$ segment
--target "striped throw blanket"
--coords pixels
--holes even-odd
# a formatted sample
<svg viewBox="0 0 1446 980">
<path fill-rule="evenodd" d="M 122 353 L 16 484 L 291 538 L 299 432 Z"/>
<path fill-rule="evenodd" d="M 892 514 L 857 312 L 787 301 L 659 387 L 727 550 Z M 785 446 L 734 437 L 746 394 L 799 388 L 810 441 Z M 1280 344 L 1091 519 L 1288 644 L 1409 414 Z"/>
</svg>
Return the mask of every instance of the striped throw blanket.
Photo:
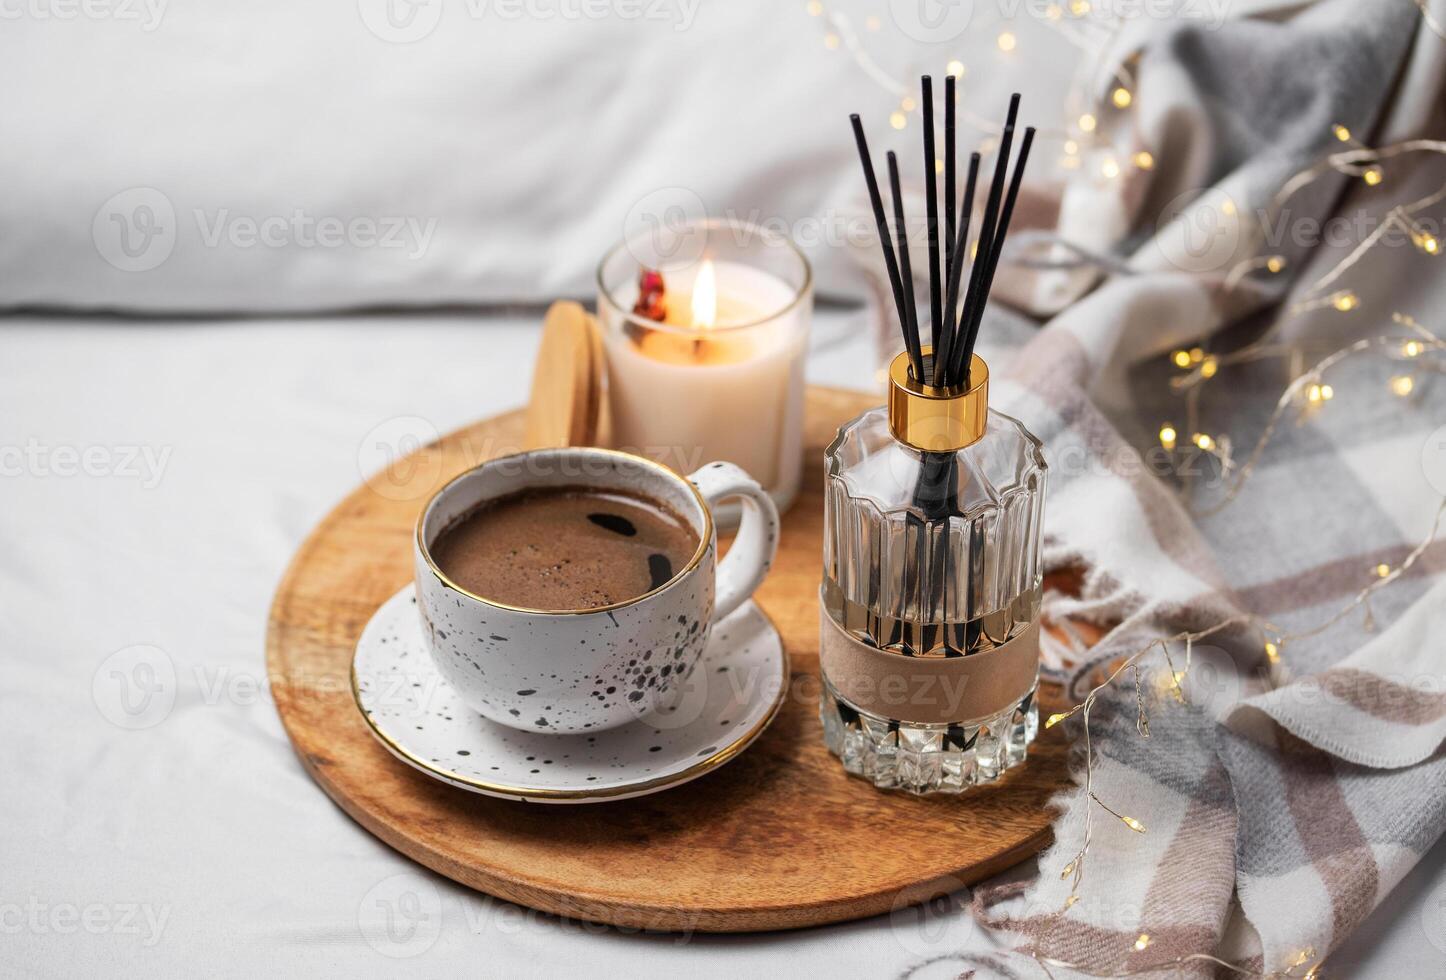
<svg viewBox="0 0 1446 980">
<path fill-rule="evenodd" d="M 973 909 L 1014 952 L 958 957 L 977 976 L 1228 975 L 1215 958 L 1267 975 L 1311 976 L 1442 834 L 1446 818 L 1446 536 L 1434 537 L 1446 492 L 1446 350 L 1446 264 L 1446 155 L 1428 136 L 1446 133 L 1446 43 L 1442 3 L 1336 1 L 1274 6 L 1216 29 L 1183 21 L 1120 56 L 1135 74 L 1133 111 L 1102 117 L 1095 145 L 1082 147 L 1078 178 L 1058 187 L 1032 187 L 995 294 L 1029 316 L 990 311 L 980 349 L 1004 370 L 993 401 L 1044 439 L 1052 473 L 1047 513 L 1048 566 L 1086 568 L 1081 595 L 1050 597 L 1047 614 L 1111 627 L 1094 648 L 1055 646 L 1047 664 L 1075 703 L 1091 703 L 1064 723 L 1077 749 L 1076 787 L 1062 796 L 1054 843 L 1030 881 L 978 890 Z M 1433 942 L 1446 951 L 1446 915 Z"/>
</svg>

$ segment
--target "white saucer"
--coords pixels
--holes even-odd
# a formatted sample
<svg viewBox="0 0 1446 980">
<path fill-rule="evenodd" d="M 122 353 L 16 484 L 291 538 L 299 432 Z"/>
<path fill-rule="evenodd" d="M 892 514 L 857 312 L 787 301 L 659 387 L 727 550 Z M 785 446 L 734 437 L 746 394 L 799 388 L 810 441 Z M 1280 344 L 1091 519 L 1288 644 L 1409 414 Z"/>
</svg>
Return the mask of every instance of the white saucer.
<svg viewBox="0 0 1446 980">
<path fill-rule="evenodd" d="M 437 670 L 424 642 L 413 588 L 408 586 L 381 606 L 363 631 L 352 664 L 353 695 L 374 735 L 399 759 L 451 785 L 487 795 L 530 802 L 581 803 L 641 796 L 690 781 L 732 759 L 762 733 L 783 703 L 789 674 L 787 657 L 775 626 L 751 600 L 715 625 L 701 660 L 671 703 L 650 717 L 595 734 L 566 735 L 519 731 L 485 719 L 465 706 Z"/>
</svg>

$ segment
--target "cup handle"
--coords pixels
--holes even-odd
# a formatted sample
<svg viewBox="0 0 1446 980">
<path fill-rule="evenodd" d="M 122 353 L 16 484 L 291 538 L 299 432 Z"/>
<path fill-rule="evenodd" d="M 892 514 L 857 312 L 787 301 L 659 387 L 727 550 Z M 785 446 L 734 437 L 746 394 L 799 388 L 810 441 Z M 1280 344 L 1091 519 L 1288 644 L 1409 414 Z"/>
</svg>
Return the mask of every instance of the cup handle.
<svg viewBox="0 0 1446 980">
<path fill-rule="evenodd" d="M 687 477 L 701 492 L 711 511 L 726 498 L 739 497 L 742 504 L 742 516 L 735 539 L 727 554 L 717 565 L 713 621 L 726 617 L 751 596 L 767 575 L 777 551 L 780 522 L 776 506 L 765 490 L 739 466 L 725 462 L 712 462 Z"/>
</svg>

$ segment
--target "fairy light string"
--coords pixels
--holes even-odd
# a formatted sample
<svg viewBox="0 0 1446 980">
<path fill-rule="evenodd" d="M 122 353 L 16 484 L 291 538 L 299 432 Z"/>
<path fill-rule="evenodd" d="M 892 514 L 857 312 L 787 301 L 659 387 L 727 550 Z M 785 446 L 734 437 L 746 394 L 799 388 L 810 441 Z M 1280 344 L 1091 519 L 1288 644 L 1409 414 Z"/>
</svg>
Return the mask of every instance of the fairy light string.
<svg viewBox="0 0 1446 980">
<path fill-rule="evenodd" d="M 1387 382 L 1390 395 L 1404 399 L 1416 394 L 1418 373 L 1443 370 L 1446 342 L 1405 313 L 1390 316 L 1399 331 L 1363 338 L 1304 368 L 1304 348 L 1274 340 L 1285 323 L 1323 310 L 1350 316 L 1365 308 L 1356 292 L 1337 284 L 1393 231 L 1401 231 L 1422 256 L 1438 257 L 1446 246 L 1417 216 L 1446 199 L 1446 183 L 1430 195 L 1390 208 L 1376 227 L 1314 282 L 1252 343 L 1224 354 L 1197 347 L 1173 351 L 1169 360 L 1182 373 L 1169 381 L 1171 389 L 1184 394 L 1183 424 L 1165 419 L 1158 428 L 1159 444 L 1169 452 L 1198 451 L 1215 458 L 1226 481 L 1220 500 L 1192 510 L 1200 518 L 1220 513 L 1242 493 L 1286 416 L 1295 408 L 1303 419 L 1313 417 L 1338 397 L 1327 373 L 1354 357 L 1383 356 L 1404 366 Z M 1158 653 L 1167 672 L 1163 688 L 1178 702 L 1189 703 L 1183 683 L 1192 671 L 1194 644 L 1233 630 L 1257 637 L 1269 682 L 1279 685 L 1289 679 L 1284 654 L 1290 645 L 1321 634 L 1352 615 L 1362 614 L 1366 628 L 1373 628 L 1370 599 L 1408 574 L 1438 537 L 1446 507 L 1446 496 L 1437 506 L 1428 534 L 1394 568 L 1384 562 L 1362 573 L 1370 578 L 1336 613 L 1309 628 L 1290 632 L 1263 616 L 1243 612 L 1206 627 L 1157 638 L 1113 663 L 1103 679 L 1078 703 L 1046 718 L 1046 729 L 1078 716 L 1083 750 L 1084 821 L 1080 846 L 1059 872 L 1071 890 L 1053 917 L 1057 923 L 1079 900 L 1098 810 L 1138 834 L 1148 833 L 1145 823 L 1105 802 L 1095 791 L 1091 715 L 1101 696 L 1128 675 L 1133 684 L 1138 735 L 1150 738 L 1145 679 L 1149 659 Z M 1089 0 L 1047 4 L 1042 23 L 1086 54 L 1065 97 L 1066 128 L 1040 132 L 1062 143 L 1061 169 L 1079 170 L 1087 153 L 1096 153 L 1095 173 L 1109 181 L 1154 168 L 1156 161 L 1149 149 L 1099 155 L 1101 120 L 1134 110 L 1137 86 L 1132 59 L 1108 66 L 1103 60 L 1124 23 L 1095 16 Z M 1199 416 L 1202 393 L 1225 369 L 1272 358 L 1288 360 L 1290 378 L 1262 431 L 1242 462 L 1236 463 L 1230 434 L 1207 431 Z M 1415 139 L 1377 148 L 1363 146 L 1344 124 L 1334 123 L 1330 133 L 1342 148 L 1289 178 L 1248 228 L 1258 242 L 1296 194 L 1326 175 L 1341 174 L 1374 189 L 1388 182 L 1390 162 L 1414 152 L 1446 155 L 1446 141 Z M 1316 980 L 1324 959 L 1308 946 L 1281 970 L 1263 971 L 1198 952 L 1103 973 L 1041 952 L 1047 933 L 1023 950 L 1051 977 L 1051 967 L 1111 977 L 1130 977 L 1197 965 L 1270 980 Z M 905 129 L 918 108 L 910 87 L 892 76 L 872 57 L 850 18 L 819 0 L 807 0 L 807 12 L 827 23 L 824 46 L 847 52 L 864 73 L 899 101 L 889 120 L 894 129 Z M 1019 234 L 1009 259 L 1031 269 L 1070 269 L 1092 266 L 1117 276 L 1136 273 L 1125 258 L 1095 252 L 1048 232 Z M 1281 275 L 1290 264 L 1284 255 L 1268 253 L 1246 258 L 1227 271 L 1218 287 L 1228 294 L 1252 286 L 1255 277 Z M 1020 57 L 1021 37 L 1004 25 L 995 30 L 993 52 L 1002 61 Z M 999 127 L 960 106 L 959 122 L 992 137 Z M 1422 0 L 1414 1 L 1427 28 L 1446 41 L 1446 32 Z M 1141 932 L 1122 955 L 1141 954 L 1151 947 L 1151 936 Z M 968 67 L 956 57 L 945 69 L 962 86 Z M 1228 199 L 1221 210 L 1227 218 L 1246 220 Z M 877 17 L 867 17 L 864 30 L 876 33 L 882 25 Z M 1044 258 L 1028 255 L 1040 245 L 1050 250 Z M 1178 666 L 1172 647 L 1184 649 Z M 1102 76 L 1109 84 L 1090 84 Z"/>
<path fill-rule="evenodd" d="M 1111 63 L 1106 60 L 1113 42 L 1127 24 L 1122 17 L 1099 17 L 1089 0 L 1071 0 L 1067 3 L 1048 3 L 1039 22 L 1084 54 L 1065 95 L 1066 118 L 1074 121 L 1065 128 L 1040 128 L 1038 136 L 1066 142 L 1066 159 L 1079 166 L 1079 142 L 1092 143 L 1098 122 L 1107 112 L 1127 109 L 1134 100 L 1134 77 L 1130 63 Z M 898 102 L 889 119 L 893 129 L 903 130 L 920 109 L 913 95 L 913 85 L 885 70 L 870 51 L 864 37 L 880 31 L 883 22 L 876 16 L 865 17 L 863 33 L 855 25 L 854 17 L 820 0 L 806 0 L 805 11 L 826 26 L 821 40 L 827 50 L 840 50 L 849 55 L 861 72 Z M 988 21 L 971 20 L 968 32 L 960 31 L 960 42 L 992 32 L 994 56 L 1006 61 L 1020 57 L 1022 38 L 1009 26 L 1009 18 L 1001 11 Z M 989 137 L 997 137 L 1002 129 L 997 121 L 978 115 L 961 102 L 958 121 Z M 949 58 L 944 72 L 956 78 L 961 90 L 968 71 L 962 58 Z M 1101 76 L 1111 80 L 1102 95 L 1092 94 L 1102 87 L 1091 82 Z M 1154 159 L 1146 152 L 1138 169 L 1149 169 Z M 993 149 L 987 141 L 980 147 L 983 153 Z"/>
<path fill-rule="evenodd" d="M 1237 466 L 1227 453 L 1214 444 L 1200 448 L 1218 457 L 1228 482 L 1221 499 L 1212 505 L 1193 509 L 1196 516 L 1205 517 L 1216 515 L 1238 497 L 1260 461 L 1286 414 L 1291 408 L 1305 406 L 1305 412 L 1334 399 L 1335 388 L 1325 380 L 1326 372 L 1347 360 L 1361 355 L 1383 353 L 1393 359 L 1416 362 L 1424 355 L 1446 353 L 1446 343 L 1406 315 L 1394 312 L 1392 321 L 1410 329 L 1414 336 L 1407 337 L 1391 334 L 1363 338 L 1333 353 L 1296 377 L 1281 394 L 1262 432 L 1244 464 Z M 1220 364 L 1234 364 L 1289 352 L 1290 348 L 1264 348 L 1257 351 L 1221 357 Z M 1171 428 L 1167 422 L 1162 428 L 1161 443 L 1174 442 L 1173 432 L 1167 440 L 1164 429 Z M 1400 395 L 1402 386 L 1397 385 L 1393 393 Z"/>
<path fill-rule="evenodd" d="M 1371 597 L 1407 575 L 1437 538 L 1446 508 L 1446 496 L 1438 505 L 1428 534 L 1400 563 L 1361 588 L 1352 599 L 1329 618 L 1307 629 L 1290 632 L 1264 617 L 1244 612 L 1197 631 L 1183 631 L 1156 639 L 1117 662 L 1109 672 L 1078 704 L 1050 716 L 1044 724 L 1047 729 L 1079 714 L 1085 757 L 1082 766 L 1085 798 L 1094 805 L 1085 807 L 1081 846 L 1059 872 L 1062 880 L 1070 881 L 1070 891 L 1061 908 L 1051 915 L 1056 922 L 1078 902 L 1087 857 L 1094 839 L 1094 814 L 1097 807 L 1138 834 L 1148 832 L 1143 822 L 1105 803 L 1094 791 L 1095 762 L 1090 721 L 1092 711 L 1102 694 L 1109 690 L 1127 670 L 1138 676 L 1143 662 L 1156 650 L 1162 655 L 1168 669 L 1172 693 L 1183 703 L 1189 703 L 1181 682 L 1189 675 L 1192 645 L 1224 632 L 1244 629 L 1258 634 L 1272 681 L 1278 684 L 1286 680 L 1281 652 L 1288 644 L 1317 636 L 1356 611 L 1368 608 Z M 1312 950 L 1305 950 L 1288 969 L 1268 972 L 1256 971 L 1203 954 L 1194 954 L 1120 972 L 1096 973 L 1083 965 L 1045 956 L 1037 949 L 1048 936 L 1047 932 L 1034 943 L 1028 955 L 1046 966 L 1050 965 L 1110 977 L 1124 977 L 1153 972 L 1192 962 L 1210 962 L 1247 976 L 1275 978 L 1315 978 L 1322 965 Z M 1184 643 L 1187 652 L 1183 669 L 1177 669 L 1169 648 Z M 1137 695 L 1140 734 L 1149 737 L 1143 697 Z M 1137 938 L 1135 949 L 1144 949 Z M 1148 934 L 1141 934 L 1147 947 Z"/>
<path fill-rule="evenodd" d="M 1406 313 L 1392 312 L 1391 321 L 1406 332 L 1363 337 L 1306 368 L 1296 368 L 1244 464 L 1234 463 L 1229 435 L 1204 433 L 1198 423 L 1200 391 L 1224 368 L 1272 357 L 1291 357 L 1293 365 L 1301 360 L 1302 348 L 1270 341 L 1284 321 L 1325 309 L 1349 316 L 1364 307 L 1351 288 L 1329 289 L 1372 248 L 1379 247 L 1391 227 L 1405 228 L 1417 250 L 1432 258 L 1442 252 L 1442 244 L 1414 218 L 1417 213 L 1446 199 L 1445 186 L 1424 198 L 1392 208 L 1376 229 L 1311 285 L 1257 341 L 1236 351 L 1218 355 L 1197 347 L 1173 352 L 1170 360 L 1187 374 L 1172 380 L 1172 387 L 1186 391 L 1189 444 L 1217 458 L 1228 483 L 1220 501 L 1193 511 L 1201 517 L 1219 513 L 1240 495 L 1289 410 L 1297 407 L 1304 416 L 1320 411 L 1337 396 L 1326 374 L 1350 358 L 1379 355 L 1408 366 L 1412 373 L 1393 375 L 1388 386 L 1393 396 L 1408 397 L 1415 389 L 1415 372 L 1441 371 L 1446 342 Z M 1124 657 L 1079 703 L 1047 718 L 1046 729 L 1079 715 L 1084 750 L 1083 775 L 1086 805 L 1081 845 L 1061 870 L 1061 878 L 1070 881 L 1070 892 L 1053 917 L 1057 923 L 1077 903 L 1091 846 L 1096 808 L 1138 833 L 1147 832 L 1141 821 L 1108 805 L 1095 793 L 1091 714 L 1101 695 L 1118 683 L 1127 670 L 1135 677 L 1138 734 L 1150 737 L 1141 674 L 1149 656 L 1159 652 L 1168 671 L 1168 690 L 1178 701 L 1189 703 L 1182 683 L 1191 671 L 1193 644 L 1236 629 L 1257 635 L 1269 681 L 1277 686 L 1290 679 L 1284 653 L 1288 646 L 1319 635 L 1351 616 L 1360 613 L 1366 629 L 1374 628 L 1371 598 L 1408 575 L 1439 536 L 1446 509 L 1445 496 L 1438 502 L 1428 533 L 1396 567 L 1382 562 L 1365 573 L 1373 577 L 1332 615 L 1311 627 L 1290 632 L 1263 616 L 1243 612 L 1202 629 L 1182 631 L 1156 639 Z M 1312 948 L 1302 949 L 1284 969 L 1261 971 L 1204 954 L 1194 954 L 1101 974 L 1084 965 L 1046 956 L 1040 950 L 1047 932 L 1026 951 L 1050 975 L 1050 966 L 1111 977 L 1137 976 L 1195 963 L 1210 964 L 1238 975 L 1283 980 L 1317 980 L 1325 962 Z M 1412 152 L 1446 153 L 1446 142 L 1413 140 L 1376 150 L 1356 149 L 1332 155 L 1325 165 L 1305 171 L 1314 179 L 1333 171 L 1359 176 L 1373 187 L 1384 179 L 1378 162 Z M 1227 289 L 1238 288 L 1253 272 L 1281 273 L 1287 265 L 1283 256 L 1264 254 L 1235 267 L 1225 279 Z M 1168 420 L 1161 425 L 1158 438 L 1166 450 L 1175 450 L 1184 437 Z M 1178 669 L 1170 648 L 1184 645 L 1184 664 Z M 1336 126 L 1336 137 L 1344 143 L 1352 138 L 1344 126 Z M 1143 933 L 1133 944 L 1138 953 L 1150 944 Z M 1306 182 L 1298 179 L 1290 192 L 1298 191 Z"/>
<path fill-rule="evenodd" d="M 1408 574 L 1438 537 L 1446 507 L 1446 496 L 1437 505 L 1428 534 L 1394 567 L 1382 562 L 1368 572 L 1373 577 L 1331 616 L 1309 628 L 1291 631 L 1263 616 L 1244 612 L 1198 630 L 1187 630 L 1156 639 L 1115 662 L 1112 670 L 1078 703 L 1045 719 L 1045 729 L 1079 715 L 1084 752 L 1082 788 L 1086 799 L 1081 845 L 1060 871 L 1061 879 L 1070 881 L 1070 890 L 1062 907 L 1053 914 L 1057 921 L 1078 901 L 1088 855 L 1094 838 L 1096 807 L 1137 833 L 1146 833 L 1144 823 L 1103 801 L 1094 789 L 1095 759 L 1090 716 L 1100 697 L 1128 671 L 1134 676 L 1138 734 L 1149 738 L 1149 724 L 1141 677 L 1146 660 L 1157 651 L 1165 662 L 1170 693 L 1181 703 L 1189 703 L 1183 684 L 1192 667 L 1194 644 L 1232 630 L 1252 633 L 1258 638 L 1269 680 L 1278 686 L 1289 679 L 1282 652 L 1290 645 L 1319 635 L 1359 611 L 1370 629 L 1372 625 L 1370 599 Z M 1284 413 L 1306 392 L 1306 399 L 1330 401 L 1324 373 L 1350 358 L 1383 351 L 1398 359 L 1415 361 L 1428 354 L 1446 353 L 1446 342 L 1409 316 L 1396 312 L 1391 320 L 1408 331 L 1407 336 L 1387 335 L 1364 338 L 1330 354 L 1299 375 L 1280 396 L 1271 417 L 1248 460 L 1239 469 L 1224 499 L 1206 513 L 1216 513 L 1234 500 L 1260 460 Z M 1260 972 L 1206 956 L 1183 957 L 1122 972 L 1094 975 L 1116 977 L 1131 976 L 1194 962 L 1211 962 L 1245 976 L 1312 979 L 1320 974 L 1321 962 L 1312 952 L 1282 971 Z M 1043 956 L 1039 949 L 1045 933 L 1029 953 L 1044 966 L 1049 965 L 1089 972 L 1085 966 Z M 1204 365 L 1206 356 L 1202 351 L 1187 351 L 1176 361 Z M 1184 663 L 1178 667 L 1170 649 L 1184 645 Z M 1207 438 L 1205 449 L 1216 445 Z"/>
<path fill-rule="evenodd" d="M 1189 703 L 1182 683 L 1191 669 L 1194 644 L 1228 631 L 1241 630 L 1257 635 L 1269 680 L 1276 686 L 1289 680 L 1283 653 L 1289 645 L 1320 635 L 1353 614 L 1362 613 L 1365 627 L 1372 629 L 1371 598 L 1409 573 L 1437 538 L 1446 509 L 1446 496 L 1437 505 L 1429 532 L 1396 567 L 1381 563 L 1368 572 L 1373 578 L 1331 616 L 1309 628 L 1290 632 L 1263 616 L 1244 612 L 1199 630 L 1187 630 L 1156 639 L 1116 661 L 1112 670 L 1076 704 L 1047 718 L 1046 729 L 1079 715 L 1084 750 L 1083 775 L 1086 805 L 1081 845 L 1059 874 L 1070 883 L 1069 895 L 1054 915 L 1058 921 L 1078 902 L 1086 862 L 1093 840 L 1096 807 L 1134 831 L 1147 832 L 1141 821 L 1106 804 L 1094 790 L 1095 759 L 1090 716 L 1098 701 L 1129 670 L 1136 684 L 1137 731 L 1144 737 L 1150 737 L 1140 674 L 1148 657 L 1158 652 L 1166 663 L 1169 691 L 1179 701 Z M 1345 346 L 1298 373 L 1280 395 L 1265 427 L 1243 465 L 1234 463 L 1227 435 L 1212 436 L 1196 428 L 1199 392 L 1224 367 L 1269 357 L 1299 356 L 1299 348 L 1260 341 L 1229 354 L 1216 355 L 1199 348 L 1174 351 L 1170 360 L 1188 374 L 1173 384 L 1187 391 L 1192 445 L 1217 457 L 1229 481 L 1221 501 L 1194 512 L 1201 517 L 1219 513 L 1240 495 L 1287 412 L 1293 407 L 1316 411 L 1336 397 L 1326 373 L 1351 358 L 1374 354 L 1412 365 L 1413 369 L 1440 370 L 1439 355 L 1446 353 L 1446 342 L 1406 313 L 1393 312 L 1391 321 L 1406 332 L 1370 336 Z M 1158 971 L 1190 962 L 1209 962 L 1244 976 L 1309 979 L 1319 976 L 1323 961 L 1307 949 L 1285 970 L 1262 972 L 1199 954 L 1098 976 L 1123 977 Z M 1357 295 L 1347 288 L 1306 298 L 1286 309 L 1286 318 L 1329 308 L 1346 315 L 1362 308 Z M 1379 245 L 1383 235 L 1374 233 L 1311 286 L 1315 293 L 1337 282 L 1342 271 L 1358 262 L 1367 249 Z M 1086 966 L 1044 956 L 1039 949 L 1045 935 L 1027 952 L 1042 965 L 1091 972 Z M 1446 197 L 1446 189 L 1393 211 L 1407 216 Z M 1182 437 L 1171 422 L 1160 427 L 1160 443 L 1173 451 Z M 1252 269 L 1280 272 L 1285 263 L 1275 255 L 1251 260 Z M 1415 386 L 1398 380 L 1412 375 L 1394 375 L 1390 387 L 1396 396 L 1409 395 Z M 1184 644 L 1184 667 L 1177 668 L 1170 648 Z M 1439 252 L 1416 239 L 1415 245 L 1430 256 Z M 1444 145 L 1431 148 L 1430 153 L 1446 150 Z"/>
</svg>

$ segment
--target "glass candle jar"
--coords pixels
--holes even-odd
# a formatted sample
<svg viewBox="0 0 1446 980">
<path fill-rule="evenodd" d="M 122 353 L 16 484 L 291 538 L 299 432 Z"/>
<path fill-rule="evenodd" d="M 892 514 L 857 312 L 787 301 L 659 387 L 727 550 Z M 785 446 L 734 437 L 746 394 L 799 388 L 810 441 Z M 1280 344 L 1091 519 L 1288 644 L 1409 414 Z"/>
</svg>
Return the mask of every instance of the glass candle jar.
<svg viewBox="0 0 1446 980">
<path fill-rule="evenodd" d="M 598 311 L 607 371 L 607 400 L 611 444 L 687 473 L 708 461 L 724 460 L 743 467 L 767 490 L 781 511 L 791 504 L 797 492 L 802 466 L 803 367 L 812 315 L 812 274 L 805 257 L 787 238 L 757 226 L 733 221 L 709 220 L 644 233 L 620 244 L 605 257 L 598 270 Z M 659 321 L 634 312 L 644 269 L 663 273 L 666 316 Z"/>
<path fill-rule="evenodd" d="M 902 353 L 890 367 L 890 402 L 845 424 L 826 452 L 824 572 L 821 594 L 822 719 L 827 744 L 849 771 L 882 787 L 919 792 L 957 792 L 991 780 L 1024 758 L 1037 730 L 1038 623 L 1041 597 L 1040 538 L 1047 469 L 1040 444 L 1019 421 L 988 408 L 988 368 L 974 356 L 967 385 L 946 389 L 917 384 Z"/>
</svg>

